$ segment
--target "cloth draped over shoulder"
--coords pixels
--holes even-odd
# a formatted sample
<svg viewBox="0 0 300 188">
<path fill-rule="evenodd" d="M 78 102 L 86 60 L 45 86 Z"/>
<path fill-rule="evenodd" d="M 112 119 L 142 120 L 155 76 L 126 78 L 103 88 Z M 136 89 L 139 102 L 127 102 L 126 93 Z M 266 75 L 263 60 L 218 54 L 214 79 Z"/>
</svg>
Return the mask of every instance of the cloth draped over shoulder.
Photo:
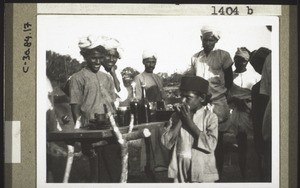
<svg viewBox="0 0 300 188">
<path fill-rule="evenodd" d="M 219 126 L 219 131 L 226 131 L 227 127 L 223 124 L 221 124 L 227 120 L 230 114 L 230 109 L 229 109 L 225 95 L 228 89 L 225 86 L 225 75 L 224 70 L 233 65 L 233 61 L 228 52 L 223 50 L 217 49 L 213 49 L 207 56 L 203 50 L 193 55 L 191 59 L 191 65 L 188 74 L 199 76 L 209 81 L 209 87 L 208 91 L 211 95 L 212 104 L 214 105 L 213 112 L 218 116 L 218 120 L 220 124 Z"/>
<path fill-rule="evenodd" d="M 209 91 L 212 95 L 212 100 L 220 95 L 224 94 L 227 90 L 225 86 L 225 83 L 224 70 L 231 66 L 233 63 L 233 61 L 229 53 L 223 50 L 217 49 L 215 49 L 210 52 L 208 56 L 205 54 L 203 50 L 193 55 L 191 59 L 191 64 L 190 73 L 203 78 L 209 81 Z"/>
</svg>

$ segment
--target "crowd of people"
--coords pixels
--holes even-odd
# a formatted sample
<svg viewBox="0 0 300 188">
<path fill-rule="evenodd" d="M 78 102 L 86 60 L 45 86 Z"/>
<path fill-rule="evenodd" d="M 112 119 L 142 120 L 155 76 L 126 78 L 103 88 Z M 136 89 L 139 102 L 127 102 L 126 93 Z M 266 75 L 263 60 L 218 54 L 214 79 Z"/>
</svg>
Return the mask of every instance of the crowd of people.
<svg viewBox="0 0 300 188">
<path fill-rule="evenodd" d="M 235 133 L 237 144 L 240 170 L 243 178 L 247 177 L 247 136 L 253 132 L 261 181 L 271 182 L 271 69 L 271 50 L 263 47 L 251 52 L 245 47 L 238 47 L 233 59 L 228 52 L 215 47 L 221 37 L 216 28 L 209 26 L 203 26 L 201 32 L 202 50 L 194 54 L 191 58 L 191 64 L 181 79 L 179 90 L 180 90 L 181 103 L 173 106 L 174 112 L 165 127 L 160 128 L 155 137 L 156 141 L 152 145 L 159 149 L 154 150 L 156 156 L 162 156 L 163 164 L 168 171 L 168 177 L 173 178 L 175 182 L 185 183 L 190 182 L 215 182 L 222 181 L 224 157 L 223 136 L 229 131 Z M 167 96 L 163 88 L 162 78 L 154 72 L 159 57 L 154 50 L 145 50 L 141 56 L 145 68 L 143 72 L 131 78 L 117 68 L 117 61 L 122 58 L 124 52 L 120 43 L 117 39 L 104 36 L 96 36 L 90 35 L 79 40 L 80 53 L 88 65 L 70 77 L 68 85 L 68 91 L 75 129 L 88 126 L 90 120 L 95 118 L 95 114 L 103 114 L 109 111 L 115 114 L 117 108 L 121 106 L 128 106 L 133 95 L 131 87 L 135 87 L 137 100 L 142 98 L 141 86 L 145 86 L 147 99 L 151 102 L 165 101 Z M 118 182 L 121 174 L 121 169 L 120 147 L 115 139 L 104 141 L 109 143 L 96 148 L 92 147 L 92 143 L 87 141 L 81 142 L 82 153 L 89 158 L 91 174 L 91 182 Z"/>
</svg>

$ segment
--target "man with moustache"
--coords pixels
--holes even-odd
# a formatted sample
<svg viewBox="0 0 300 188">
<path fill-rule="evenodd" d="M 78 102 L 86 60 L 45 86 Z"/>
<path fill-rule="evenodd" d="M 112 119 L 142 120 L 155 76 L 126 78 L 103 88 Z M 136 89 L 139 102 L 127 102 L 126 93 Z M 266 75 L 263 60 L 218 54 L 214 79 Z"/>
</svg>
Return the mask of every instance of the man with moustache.
<svg viewBox="0 0 300 188">
<path fill-rule="evenodd" d="M 157 60 L 157 55 L 154 51 L 150 50 L 144 50 L 142 57 L 143 59 L 143 63 L 145 67 L 145 71 L 135 76 L 134 81 L 136 84 L 136 96 L 139 101 L 142 97 L 142 86 L 144 86 L 146 90 L 146 96 L 149 102 L 155 102 L 162 101 L 166 99 L 166 95 L 163 89 L 163 83 L 161 78 L 157 75 L 152 72 L 155 68 Z M 150 165 L 147 165 L 146 159 L 147 161 L 146 151 L 146 143 L 142 142 L 141 155 L 141 171 L 145 170 L 147 175 L 153 180 L 155 181 L 154 171 L 158 171 L 167 170 L 169 159 L 169 152 L 162 144 L 159 139 L 164 131 L 164 127 L 157 127 L 151 131 L 151 140 L 144 140 L 148 143 L 147 145 L 150 149 L 150 153 L 148 157 L 150 157 Z"/>
<path fill-rule="evenodd" d="M 143 72 L 139 74 L 134 78 L 134 82 L 136 83 L 136 95 L 137 99 L 141 99 L 142 95 L 141 85 L 145 85 L 146 92 L 146 96 L 149 102 L 154 102 L 161 101 L 165 99 L 166 99 L 166 95 L 163 89 L 163 83 L 161 78 L 157 75 L 152 72 L 154 71 L 157 61 L 157 55 L 154 51 L 150 50 L 144 50 L 142 57 L 145 68 L 144 72 Z"/>
<path fill-rule="evenodd" d="M 233 61 L 228 52 L 220 49 L 215 48 L 216 43 L 219 41 L 220 37 L 219 31 L 215 28 L 211 26 L 203 26 L 201 30 L 201 38 L 203 50 L 200 51 L 193 55 L 191 59 L 191 67 L 187 74 L 197 75 L 209 81 L 209 93 L 211 96 L 211 100 L 213 107 L 213 111 L 218 117 L 218 131 L 219 129 L 218 143 L 217 147 L 215 151 L 216 157 L 217 167 L 219 174 L 221 180 L 221 173 L 222 175 L 224 157 L 223 144 L 223 134 L 228 128 L 226 121 L 227 121 L 229 117 L 230 111 L 229 107 L 227 103 L 227 91 L 231 88 L 233 81 L 233 76 L 232 67 Z"/>
</svg>

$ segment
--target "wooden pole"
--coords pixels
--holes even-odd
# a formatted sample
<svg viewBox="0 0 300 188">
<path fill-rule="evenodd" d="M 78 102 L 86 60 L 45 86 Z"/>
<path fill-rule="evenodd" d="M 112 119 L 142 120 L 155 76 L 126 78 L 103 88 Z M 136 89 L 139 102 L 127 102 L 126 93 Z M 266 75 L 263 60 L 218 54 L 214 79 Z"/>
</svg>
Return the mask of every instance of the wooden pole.
<svg viewBox="0 0 300 188">
<path fill-rule="evenodd" d="M 125 183 L 127 182 L 128 172 L 128 141 L 131 140 L 135 140 L 141 138 L 149 137 L 151 134 L 151 133 L 148 129 L 144 129 L 136 132 L 131 132 L 132 130 L 132 125 L 128 126 L 130 127 L 129 129 L 130 133 L 122 135 L 120 132 L 118 127 L 117 126 L 113 116 L 110 111 L 109 113 L 108 111 L 109 120 L 114 132 L 121 147 L 122 170 L 121 173 L 120 183 Z M 132 122 L 133 119 L 131 119 L 131 123 L 133 124 L 133 120 Z"/>
<path fill-rule="evenodd" d="M 64 176 L 63 183 L 68 183 L 71 169 L 72 167 L 74 156 L 74 146 L 68 145 L 67 144 L 68 150 L 67 160 L 65 172 Z"/>
</svg>

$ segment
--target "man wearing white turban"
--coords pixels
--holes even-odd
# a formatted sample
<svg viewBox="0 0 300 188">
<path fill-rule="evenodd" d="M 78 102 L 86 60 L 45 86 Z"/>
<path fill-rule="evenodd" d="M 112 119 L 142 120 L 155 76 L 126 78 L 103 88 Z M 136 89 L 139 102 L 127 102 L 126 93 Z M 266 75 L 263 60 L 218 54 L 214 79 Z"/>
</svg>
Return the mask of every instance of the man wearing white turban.
<svg viewBox="0 0 300 188">
<path fill-rule="evenodd" d="M 157 53 L 151 50 L 144 50 L 142 55 L 143 63 L 145 67 L 145 71 L 139 74 L 134 78 L 134 82 L 136 83 L 136 97 L 141 100 L 142 95 L 141 86 L 145 84 L 147 100 L 148 98 L 149 102 L 151 102 L 164 101 L 162 100 L 166 99 L 166 95 L 163 89 L 163 85 L 162 78 L 159 76 L 153 73 L 154 70 L 156 65 L 157 59 Z"/>
<path fill-rule="evenodd" d="M 233 110 L 227 123 L 234 132 L 236 136 L 238 147 L 239 160 L 239 164 L 242 176 L 245 180 L 246 176 L 246 168 L 247 146 L 247 136 L 249 132 L 253 130 L 252 123 L 250 117 L 251 105 L 252 107 L 251 98 L 251 90 L 253 86 L 259 81 L 261 76 L 258 74 L 248 62 L 250 56 L 250 52 L 246 47 L 237 48 L 234 59 L 236 69 L 234 72 L 234 77 L 233 84 L 229 91 L 228 98 L 228 102 Z"/>
<path fill-rule="evenodd" d="M 90 36 L 80 39 L 79 44 L 80 52 L 87 64 L 87 66 L 71 76 L 69 89 L 70 91 L 70 101 L 71 109 L 76 128 L 85 127 L 89 125 L 89 120 L 94 119 L 94 114 L 104 114 L 105 110 L 104 106 L 105 104 L 108 110 L 114 113 L 115 111 L 114 103 L 116 99 L 116 95 L 114 91 L 114 83 L 112 78 L 107 74 L 100 71 L 99 70 L 105 58 L 106 51 L 104 47 L 105 38 L 97 36 Z M 118 182 L 120 176 L 121 170 L 119 169 L 121 165 L 121 159 L 118 160 L 120 149 L 112 149 L 111 145 L 106 145 L 96 149 L 92 147 L 92 142 L 86 141 L 81 143 L 82 152 L 89 158 L 91 179 L 92 182 Z M 104 166 L 102 161 L 106 161 Z M 117 173 L 117 177 L 113 176 Z"/>
<path fill-rule="evenodd" d="M 117 68 L 116 64 L 118 60 L 122 58 L 123 54 L 123 50 L 118 40 L 111 38 L 107 37 L 103 45 L 106 50 L 105 59 L 103 63 L 102 64 L 105 70 L 105 71 L 109 73 L 113 79 L 115 88 L 115 92 L 117 95 L 117 99 L 115 103 L 116 107 L 118 107 L 120 102 L 122 102 L 126 100 L 128 96 L 128 92 L 122 81 L 122 77 L 121 73 Z"/>
<path fill-rule="evenodd" d="M 149 102 L 155 102 L 162 101 L 166 99 L 166 95 L 163 89 L 163 83 L 161 77 L 153 73 L 153 71 L 155 68 L 158 56 L 156 52 L 152 50 L 144 50 L 142 55 L 143 63 L 145 67 L 145 71 L 135 76 L 134 80 L 136 91 L 136 97 L 141 100 L 142 95 L 141 85 L 144 85 L 146 89 L 146 96 Z M 155 156 L 154 158 L 150 157 L 151 163 L 150 161 L 151 166 L 147 165 L 146 158 L 146 146 L 144 142 L 142 142 L 141 155 L 141 169 L 146 171 L 146 174 L 151 176 L 154 170 L 166 170 L 168 166 L 169 158 L 169 152 L 162 144 L 159 139 L 164 131 L 164 127 L 158 127 L 151 132 L 152 136 L 151 137 L 151 142 L 146 142 L 151 146 L 150 152 L 150 156 Z"/>
<path fill-rule="evenodd" d="M 193 55 L 191 59 L 191 67 L 187 74 L 199 76 L 209 81 L 209 92 L 211 95 L 211 99 L 213 106 L 213 111 L 218 117 L 218 128 L 219 132 L 218 143 L 215 153 L 216 153 L 216 159 L 218 171 L 221 179 L 221 174 L 223 167 L 224 154 L 222 145 L 223 141 L 223 134 L 227 129 L 226 122 L 229 118 L 230 110 L 227 103 L 227 92 L 230 87 L 231 89 L 233 78 L 232 67 L 233 61 L 228 52 L 220 49 L 216 49 L 215 46 L 219 39 L 220 39 L 220 35 L 216 28 L 211 26 L 203 26 L 201 30 L 201 38 L 203 50 Z"/>
</svg>

